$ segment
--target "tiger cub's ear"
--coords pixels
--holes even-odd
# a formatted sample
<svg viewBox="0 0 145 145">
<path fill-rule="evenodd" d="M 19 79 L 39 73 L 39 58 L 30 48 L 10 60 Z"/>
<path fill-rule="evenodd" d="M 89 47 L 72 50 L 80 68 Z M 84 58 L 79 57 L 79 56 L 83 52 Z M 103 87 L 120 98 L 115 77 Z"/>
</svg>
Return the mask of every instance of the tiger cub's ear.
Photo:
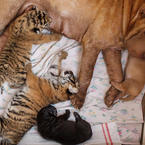
<svg viewBox="0 0 145 145">
<path fill-rule="evenodd" d="M 26 12 L 30 11 L 31 10 L 36 10 L 36 6 L 32 5 L 31 5 L 27 7 L 24 7 L 20 8 L 17 14 L 17 17 L 21 15 Z"/>
<path fill-rule="evenodd" d="M 28 6 L 24 11 L 25 12 L 32 10 L 36 10 L 37 9 L 36 6 L 32 5 Z"/>
</svg>

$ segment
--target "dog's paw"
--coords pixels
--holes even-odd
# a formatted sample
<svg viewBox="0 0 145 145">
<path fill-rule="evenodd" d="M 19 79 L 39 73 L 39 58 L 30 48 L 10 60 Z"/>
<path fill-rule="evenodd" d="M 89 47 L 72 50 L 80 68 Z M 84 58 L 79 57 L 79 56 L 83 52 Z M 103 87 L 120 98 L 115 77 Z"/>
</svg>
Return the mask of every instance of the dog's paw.
<svg viewBox="0 0 145 145">
<path fill-rule="evenodd" d="M 74 107 L 74 108 L 79 109 L 81 109 L 83 105 L 85 100 L 85 96 L 78 95 L 80 94 L 78 93 L 79 94 L 74 94 L 70 96 L 70 100 L 72 104 Z"/>
<path fill-rule="evenodd" d="M 105 103 L 107 107 L 111 107 L 114 103 L 114 100 L 115 102 L 117 95 L 118 97 L 119 91 L 117 89 L 112 86 L 111 86 L 108 91 L 107 91 L 105 96 L 104 99 L 104 103 Z"/>
<path fill-rule="evenodd" d="M 124 91 L 123 83 L 120 83 L 112 81 L 111 84 L 112 86 L 116 88 L 116 89 L 120 91 Z"/>
</svg>

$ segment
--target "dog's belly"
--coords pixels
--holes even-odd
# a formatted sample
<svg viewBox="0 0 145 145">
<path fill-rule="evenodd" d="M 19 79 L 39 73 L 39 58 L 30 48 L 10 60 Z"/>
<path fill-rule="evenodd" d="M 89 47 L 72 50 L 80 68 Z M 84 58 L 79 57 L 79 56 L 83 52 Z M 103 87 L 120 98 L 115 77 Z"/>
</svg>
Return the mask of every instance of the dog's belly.
<svg viewBox="0 0 145 145">
<path fill-rule="evenodd" d="M 145 81 L 145 61 L 144 59 L 136 58 L 138 57 L 129 56 L 129 58 L 126 71 L 126 78 L 129 78 L 137 80 L 141 83 L 141 81 L 144 85 Z"/>
<path fill-rule="evenodd" d="M 110 43 L 113 38 L 113 41 L 120 41 L 121 34 L 122 28 L 121 29 L 122 19 L 122 10 L 123 0 L 110 0 L 106 4 L 106 0 L 72 0 L 71 2 L 67 0 L 49 0 L 49 5 L 51 6 L 51 10 L 47 8 L 48 12 L 48 15 L 49 13 L 51 18 L 52 16 L 52 22 L 50 26 L 52 28 L 58 31 L 71 38 L 81 41 L 83 37 L 89 29 L 92 29 L 89 27 L 93 27 L 93 32 L 92 30 L 88 37 L 92 37 L 91 36 L 99 42 L 103 43 L 103 46 L 106 41 Z M 112 43 L 116 43 L 112 45 L 114 45 L 117 43 L 115 42 Z M 54 9 L 54 13 L 52 13 L 53 11 Z"/>
<path fill-rule="evenodd" d="M 82 38 L 89 26 L 93 21 L 96 15 L 96 12 L 100 3 L 104 2 L 106 0 L 68 0 L 43 0 L 43 2 L 39 0 L 26 0 L 26 1 L 23 7 L 25 8 L 27 6 L 31 4 L 36 5 L 47 11 L 48 15 L 52 18 L 52 23 L 50 24 L 50 28 L 54 29 L 54 30 L 63 34 L 70 38 L 72 38 L 79 41 L 79 40 L 83 39 Z"/>
<path fill-rule="evenodd" d="M 91 39 L 96 40 L 96 45 L 101 45 L 97 47 L 111 47 L 115 45 L 119 45 L 122 35 L 122 16 L 123 0 L 110 0 L 106 2 L 106 0 L 72 0 L 71 2 L 66 0 L 57 0 L 53 1 L 49 0 L 49 5 L 51 6 L 51 10 L 47 8 L 48 12 L 48 15 L 49 13 L 51 18 L 52 16 L 52 22 L 51 27 L 59 32 L 60 32 L 69 37 L 78 40 L 82 41 L 81 40 L 89 30 L 89 36 L 88 34 L 87 39 L 92 37 L 94 38 Z M 52 13 L 53 11 L 54 9 L 54 13 Z"/>
<path fill-rule="evenodd" d="M 89 32 L 89 36 L 92 36 L 96 40 L 99 45 L 99 47 L 112 47 L 116 45 L 116 47 L 120 47 L 128 28 L 130 20 L 130 16 L 134 16 L 138 9 L 142 3 L 141 0 L 139 0 L 131 1 L 131 5 L 128 0 L 125 1 L 121 0 L 107 0 L 109 1 L 103 0 L 68 0 L 43 0 L 43 2 L 40 0 L 26 0 L 25 4 L 23 5 L 28 5 L 33 4 L 38 6 L 47 11 L 49 16 L 52 18 L 52 22 L 50 26 L 54 30 L 63 34 L 70 38 L 72 38 L 76 40 L 81 41 L 85 33 L 88 32 L 88 29 L 93 29 Z M 133 9 L 132 11 L 130 10 Z"/>
<path fill-rule="evenodd" d="M 96 13 L 96 16 L 94 21 L 90 26 L 84 38 L 84 40 L 85 42 L 91 40 L 92 43 L 94 43 L 94 47 L 95 46 L 100 49 L 111 48 L 118 48 L 122 47 L 123 43 L 122 26 L 122 15 L 123 1 L 121 0 L 109 0 L 108 2 L 104 1 Z"/>
</svg>

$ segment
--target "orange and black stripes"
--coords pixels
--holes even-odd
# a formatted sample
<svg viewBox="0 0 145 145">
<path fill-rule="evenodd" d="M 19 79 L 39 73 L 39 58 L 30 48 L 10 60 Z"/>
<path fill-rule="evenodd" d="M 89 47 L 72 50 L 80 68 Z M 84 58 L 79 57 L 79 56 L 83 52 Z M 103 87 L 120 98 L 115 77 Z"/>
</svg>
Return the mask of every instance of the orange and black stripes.
<svg viewBox="0 0 145 145">
<path fill-rule="evenodd" d="M 61 35 L 54 33 L 50 35 L 37 34 L 37 31 L 41 32 L 47 26 L 50 21 L 47 17 L 44 12 L 37 9 L 32 10 L 28 11 L 17 18 L 9 27 L 9 35 L 8 40 L 4 48 L 1 52 L 0 57 L 0 86 L 6 81 L 9 83 L 10 87 L 17 88 L 21 89 L 12 99 L 9 103 L 4 113 L 0 118 L 0 135 L 2 136 L 2 140 L 0 141 L 0 145 L 16 145 L 27 131 L 36 123 L 36 119 L 37 113 L 41 108 L 50 103 L 56 103 L 62 100 L 62 101 L 68 99 L 67 94 L 65 90 L 67 86 L 63 87 L 56 91 L 52 83 L 43 79 L 40 79 L 32 74 L 32 72 L 27 72 L 26 64 L 30 62 L 30 52 L 33 44 L 41 44 L 47 42 L 59 40 Z M 57 95 L 57 98 L 53 97 Z M 36 32 L 33 30 L 37 30 Z"/>
<path fill-rule="evenodd" d="M 51 103 L 56 103 L 62 101 L 68 100 L 69 98 L 70 93 L 68 93 L 69 87 L 70 85 L 75 88 L 79 87 L 78 86 L 74 76 L 72 72 L 71 73 L 65 72 L 62 76 L 56 75 L 51 75 L 50 79 L 48 80 L 43 79 L 38 77 L 33 74 L 31 70 L 29 70 L 26 66 L 27 72 L 26 85 L 15 95 L 9 103 L 7 108 L 4 113 L 0 118 L 0 134 L 3 138 L 3 139 L 0 143 L 2 145 L 6 144 L 10 145 L 14 145 L 18 144 L 18 143 L 26 132 L 36 123 L 36 117 L 39 110 L 45 106 Z M 58 86 L 56 90 L 54 86 L 53 87 L 53 83 L 52 83 L 55 78 L 58 82 L 57 83 Z M 52 74 L 51 71 L 50 74 Z"/>
<path fill-rule="evenodd" d="M 47 23 L 48 23 L 48 19 L 44 13 L 44 12 L 37 9 L 36 9 L 31 10 L 19 17 L 11 24 L 9 28 L 10 34 L 7 42 L 4 49 L 1 51 L 0 60 L 0 86 L 6 81 L 13 87 L 15 88 L 20 87 L 25 84 L 26 76 L 25 64 L 29 62 L 30 62 L 30 51 L 34 42 L 35 38 L 35 34 L 36 36 L 38 34 L 34 32 L 33 31 L 34 28 L 39 30 L 40 31 L 45 28 Z"/>
</svg>

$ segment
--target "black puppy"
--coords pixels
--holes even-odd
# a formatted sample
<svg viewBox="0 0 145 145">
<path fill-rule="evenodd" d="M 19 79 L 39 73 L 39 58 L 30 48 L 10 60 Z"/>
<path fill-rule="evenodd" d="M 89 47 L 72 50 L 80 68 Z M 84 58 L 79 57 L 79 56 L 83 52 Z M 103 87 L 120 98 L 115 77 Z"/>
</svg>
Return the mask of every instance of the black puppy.
<svg viewBox="0 0 145 145">
<path fill-rule="evenodd" d="M 43 138 L 48 139 L 54 140 L 65 145 L 75 145 L 83 142 L 89 139 L 92 135 L 92 131 L 91 127 L 89 123 L 82 119 L 81 119 L 80 115 L 76 112 L 74 112 L 74 114 L 76 121 L 71 121 L 66 119 L 68 119 L 70 115 L 70 111 L 68 110 L 66 110 L 66 112 L 64 114 L 57 117 L 57 112 L 56 108 L 51 105 L 47 105 L 49 106 L 43 108 L 38 112 L 37 119 L 38 131 Z"/>
</svg>

